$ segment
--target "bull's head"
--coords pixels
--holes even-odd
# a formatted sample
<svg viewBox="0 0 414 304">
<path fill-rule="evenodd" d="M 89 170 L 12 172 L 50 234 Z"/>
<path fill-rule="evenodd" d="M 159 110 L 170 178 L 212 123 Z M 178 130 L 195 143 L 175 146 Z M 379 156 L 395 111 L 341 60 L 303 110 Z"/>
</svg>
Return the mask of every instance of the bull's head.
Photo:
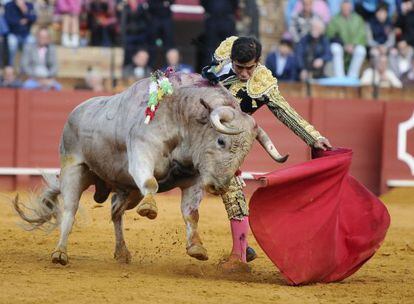
<svg viewBox="0 0 414 304">
<path fill-rule="evenodd" d="M 237 107 L 222 105 L 214 107 L 201 98 L 201 103 L 206 109 L 208 114 L 204 118 L 204 122 L 208 128 L 203 135 L 203 150 L 198 161 L 198 168 L 204 185 L 207 191 L 214 194 L 219 194 L 224 192 L 227 188 L 231 179 L 244 160 L 250 150 L 255 139 L 257 139 L 274 160 L 279 162 L 283 162 L 288 158 L 280 155 L 264 130 L 258 127 L 254 119 L 249 115 L 243 112 Z"/>
</svg>

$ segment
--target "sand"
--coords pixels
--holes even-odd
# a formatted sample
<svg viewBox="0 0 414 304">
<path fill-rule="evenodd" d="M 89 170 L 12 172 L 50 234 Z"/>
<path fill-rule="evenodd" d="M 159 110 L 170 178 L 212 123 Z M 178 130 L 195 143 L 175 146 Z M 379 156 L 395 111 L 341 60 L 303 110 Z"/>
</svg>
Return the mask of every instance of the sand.
<svg viewBox="0 0 414 304">
<path fill-rule="evenodd" d="M 185 254 L 185 231 L 180 212 L 178 196 L 157 195 L 159 214 L 155 221 L 142 218 L 133 211 L 127 211 L 125 224 L 127 244 L 133 256 L 132 264 L 120 264 L 113 259 L 114 243 L 113 227 L 110 218 L 109 201 L 101 205 L 94 204 L 89 193 L 83 196 L 76 224 L 70 237 L 68 251 L 70 263 L 66 266 L 52 264 L 49 257 L 58 239 L 57 231 L 47 234 L 41 231 L 27 232 L 17 225 L 18 218 L 0 196 L 0 303 L 164 303 L 239 303 L 400 303 L 414 303 L 414 189 L 396 189 L 383 196 L 392 218 L 392 223 L 384 244 L 374 257 L 355 274 L 341 282 L 337 283 L 292 287 L 286 285 L 275 267 L 260 249 L 251 235 L 250 242 L 260 256 L 252 264 L 252 274 L 225 275 L 217 270 L 217 263 L 229 251 L 231 243 L 229 228 L 224 209 L 219 199 L 210 197 L 203 201 L 200 212 L 200 232 L 205 246 L 209 252 L 209 260 L 205 262 L 194 260 Z M 4 193 L 10 197 L 12 193 Z"/>
</svg>

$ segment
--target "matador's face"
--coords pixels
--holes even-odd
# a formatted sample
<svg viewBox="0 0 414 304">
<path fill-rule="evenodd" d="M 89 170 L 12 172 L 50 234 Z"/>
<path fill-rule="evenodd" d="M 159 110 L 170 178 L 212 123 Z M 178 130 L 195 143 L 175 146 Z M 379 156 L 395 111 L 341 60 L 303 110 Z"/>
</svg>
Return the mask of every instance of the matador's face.
<svg viewBox="0 0 414 304">
<path fill-rule="evenodd" d="M 258 62 L 255 58 L 245 63 L 242 63 L 236 60 L 232 60 L 232 68 L 239 80 L 245 82 L 249 80 L 258 64 Z"/>
</svg>

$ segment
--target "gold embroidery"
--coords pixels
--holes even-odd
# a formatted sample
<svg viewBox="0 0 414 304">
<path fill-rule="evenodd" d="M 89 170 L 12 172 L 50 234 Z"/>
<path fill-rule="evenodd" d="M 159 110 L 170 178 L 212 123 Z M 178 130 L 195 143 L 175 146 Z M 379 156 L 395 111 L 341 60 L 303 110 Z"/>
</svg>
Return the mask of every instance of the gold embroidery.
<svg viewBox="0 0 414 304">
<path fill-rule="evenodd" d="M 241 219 L 249 214 L 247 203 L 244 195 L 242 190 L 242 186 L 238 183 L 235 177 L 233 177 L 230 182 L 229 188 L 227 192 L 222 195 L 222 199 L 226 209 L 229 219 Z"/>
<path fill-rule="evenodd" d="M 238 97 L 236 96 L 239 91 L 244 88 L 246 84 L 239 80 L 235 82 L 229 87 L 230 94 L 231 93 L 234 97 Z"/>
<path fill-rule="evenodd" d="M 252 76 L 247 82 L 247 92 L 250 97 L 254 99 L 260 98 L 271 90 L 272 88 L 277 87 L 277 79 L 272 76 L 271 71 L 264 66 L 259 64 L 254 71 Z"/>
<path fill-rule="evenodd" d="M 225 60 L 230 58 L 231 52 L 232 47 L 235 40 L 239 38 L 236 36 L 231 36 L 223 41 L 216 50 L 214 54 L 214 59 L 220 62 L 221 61 Z"/>
</svg>

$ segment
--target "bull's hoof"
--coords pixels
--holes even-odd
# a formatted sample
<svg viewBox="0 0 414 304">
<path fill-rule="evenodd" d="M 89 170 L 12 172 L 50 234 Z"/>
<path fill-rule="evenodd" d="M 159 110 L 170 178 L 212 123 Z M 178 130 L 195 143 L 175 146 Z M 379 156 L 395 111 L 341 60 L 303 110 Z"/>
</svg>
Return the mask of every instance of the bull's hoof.
<svg viewBox="0 0 414 304">
<path fill-rule="evenodd" d="M 68 257 L 66 253 L 62 251 L 58 250 L 57 250 L 53 252 L 51 256 L 52 260 L 52 262 L 56 264 L 67 265 L 68 263 Z"/>
<path fill-rule="evenodd" d="M 224 260 L 220 261 L 218 265 L 218 269 L 224 273 L 228 274 L 233 273 L 250 273 L 251 269 L 248 264 L 242 261 L 241 261 L 239 257 L 235 255 L 230 255 L 230 257 Z"/>
<path fill-rule="evenodd" d="M 142 216 L 150 219 L 154 219 L 157 217 L 158 211 L 153 195 L 149 194 L 150 195 L 146 195 L 138 206 L 137 209 L 137 213 Z"/>
<path fill-rule="evenodd" d="M 190 256 L 199 260 L 205 261 L 208 260 L 207 250 L 201 245 L 197 244 L 195 244 L 187 248 L 187 254 Z"/>
<path fill-rule="evenodd" d="M 131 262 L 132 257 L 129 251 L 126 247 L 120 249 L 115 251 L 114 256 L 114 257 L 119 263 L 123 263 L 128 264 Z"/>
</svg>

